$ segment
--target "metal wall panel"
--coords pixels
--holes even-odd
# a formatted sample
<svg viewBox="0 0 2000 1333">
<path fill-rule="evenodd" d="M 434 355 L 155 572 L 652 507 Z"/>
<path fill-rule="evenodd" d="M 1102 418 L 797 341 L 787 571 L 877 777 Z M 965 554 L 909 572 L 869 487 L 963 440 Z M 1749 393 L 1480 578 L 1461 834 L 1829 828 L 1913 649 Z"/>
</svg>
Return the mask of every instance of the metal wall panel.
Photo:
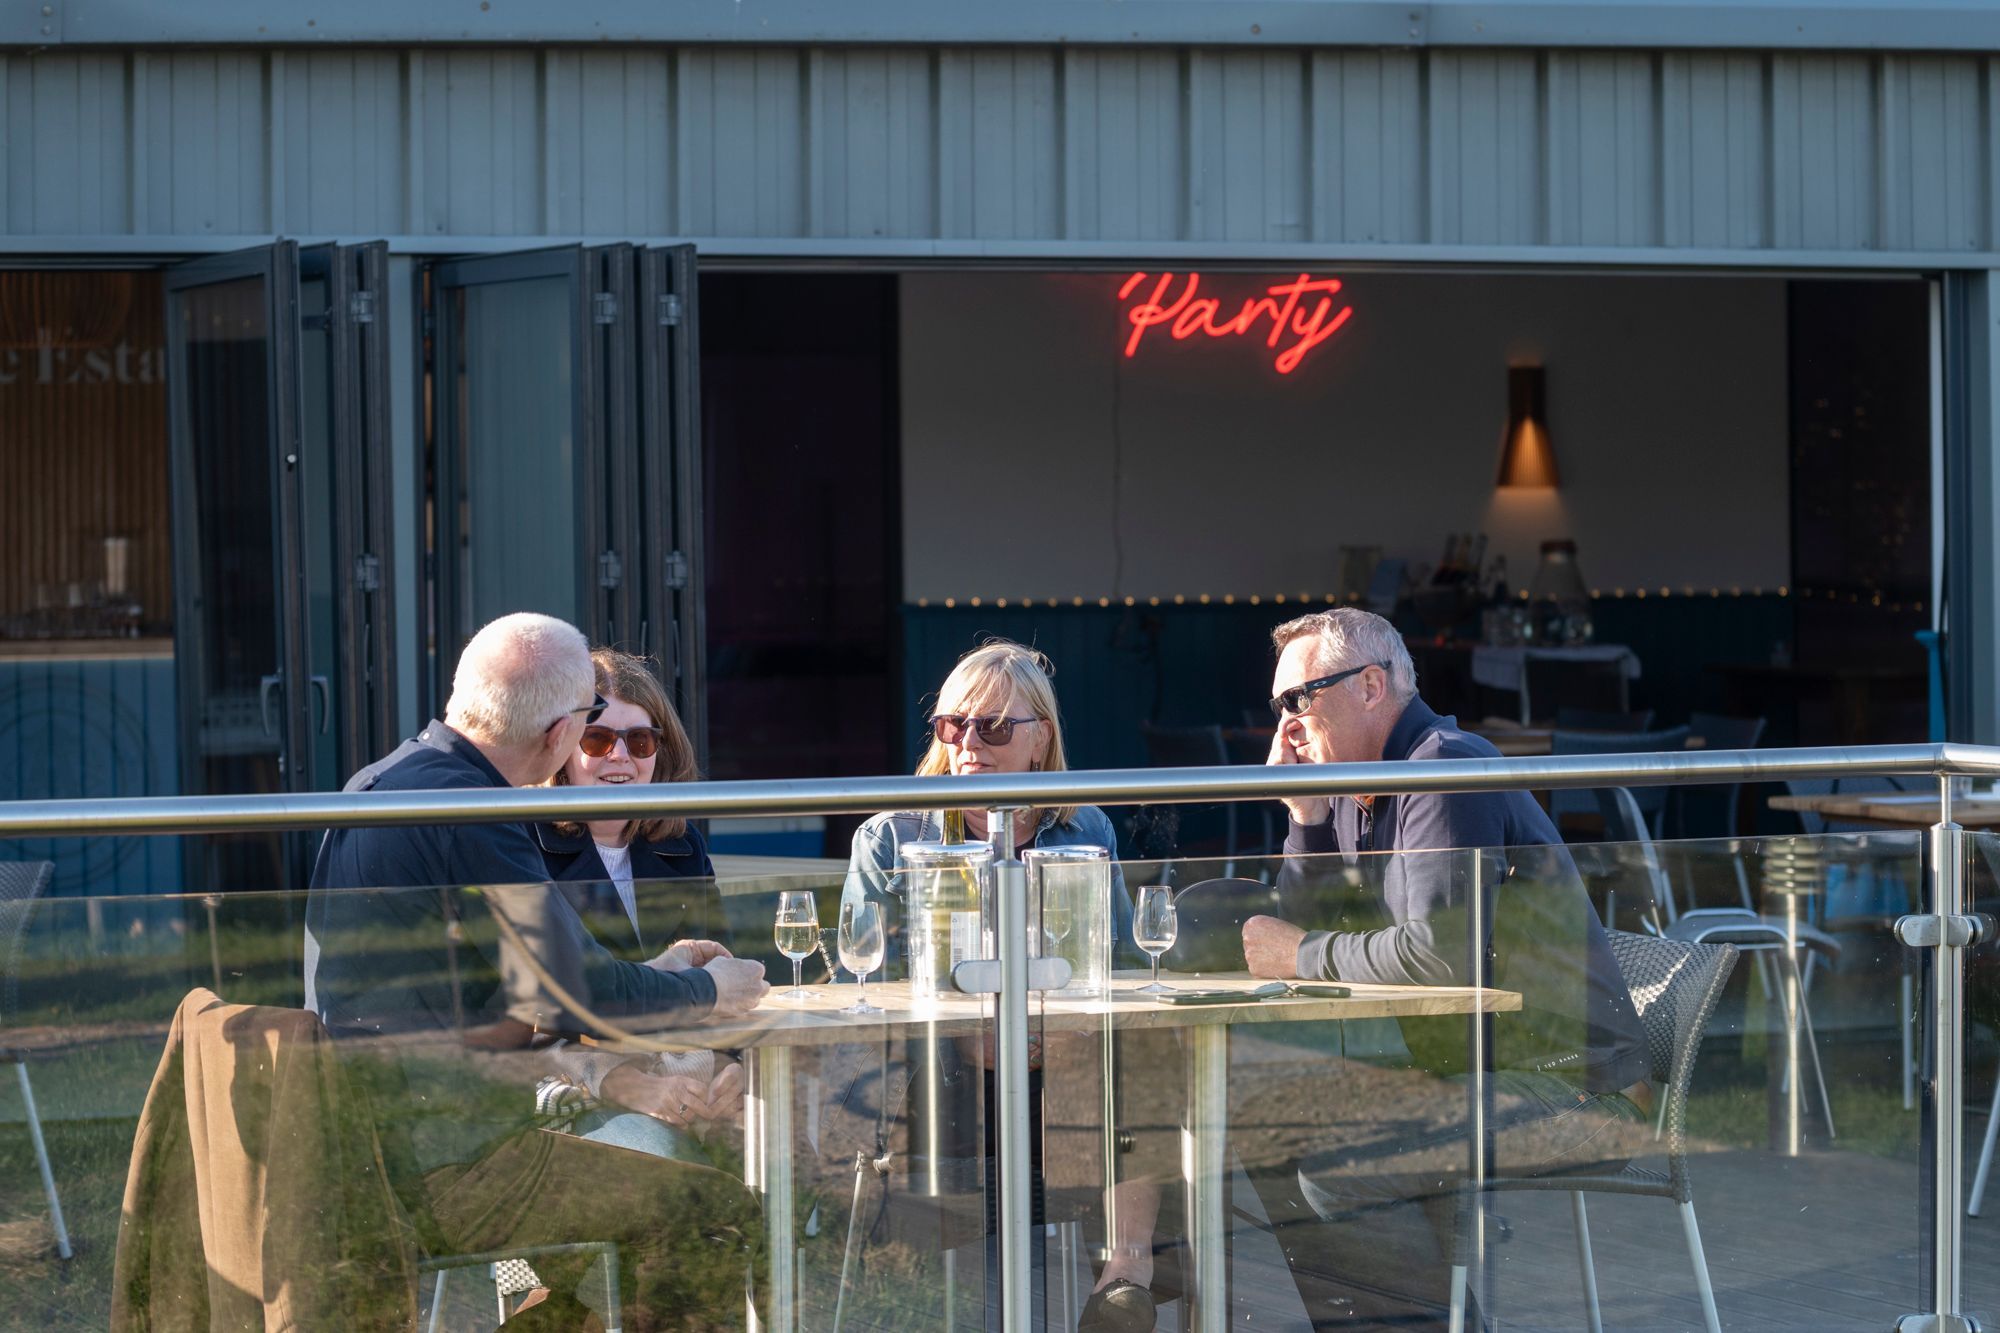
<svg viewBox="0 0 2000 1333">
<path fill-rule="evenodd" d="M 1184 246 L 1207 253 L 1421 256 L 1667 260 L 1696 251 L 1713 261 L 1933 256 L 1955 265 L 1995 253 L 2000 191 L 2000 108 L 1993 56 L 1958 54 L 1436 49 L 666 46 L 49 52 L 0 56 L 0 243 L 9 248 L 219 248 L 267 235 L 389 235 L 404 249 L 476 248 L 570 237 L 694 238 L 714 253 L 974 255 L 1107 255 Z"/>
</svg>

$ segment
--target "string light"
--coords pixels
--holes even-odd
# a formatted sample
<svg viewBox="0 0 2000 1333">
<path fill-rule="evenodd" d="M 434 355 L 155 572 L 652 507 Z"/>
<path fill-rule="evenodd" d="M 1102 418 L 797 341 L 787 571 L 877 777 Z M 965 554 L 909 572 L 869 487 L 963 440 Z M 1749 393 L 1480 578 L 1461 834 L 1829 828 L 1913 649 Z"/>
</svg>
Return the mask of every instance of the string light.
<svg viewBox="0 0 2000 1333">
<path fill-rule="evenodd" d="M 1865 588 L 1853 591 L 1783 585 L 1771 590 L 1733 585 L 1725 590 L 1719 586 L 1709 588 L 1706 595 L 1712 599 L 1776 596 L 1862 604 L 1898 611 L 1906 609 L 1904 603 L 1886 602 L 1881 591 Z M 1304 592 L 1250 593 L 1241 599 L 1250 606 L 1301 604 L 1360 604 L 1364 599 L 1358 594 L 1327 593 L 1320 595 Z M 927 609 L 934 605 L 956 610 L 962 600 L 970 608 L 992 607 L 1033 609 L 1038 603 L 1035 597 L 982 597 L 934 599 L 924 595 L 913 600 L 914 607 Z M 1588 596 L 1594 600 L 1659 597 L 1699 598 L 1701 590 L 1689 584 L 1677 590 L 1666 584 L 1657 588 L 1590 588 Z M 1150 594 L 1143 599 L 1148 607 L 1159 607 L 1170 601 L 1173 606 L 1212 605 L 1217 599 L 1214 594 Z M 1101 596 L 1094 600 L 1100 609 L 1115 606 L 1136 607 L 1141 600 L 1136 594 L 1117 597 Z M 1087 606 L 1091 599 L 1073 594 L 1067 604 L 1075 609 Z M 1233 606 L 1239 603 L 1238 594 L 1221 594 L 1221 604 Z M 1060 597 L 1048 597 L 1042 603 L 1052 610 L 1064 605 Z M 1532 593 L 1522 588 L 1516 595 L 1521 602 L 1529 601 Z M 1922 612 L 1924 604 L 1914 601 L 1906 606 L 1912 612 Z"/>
</svg>

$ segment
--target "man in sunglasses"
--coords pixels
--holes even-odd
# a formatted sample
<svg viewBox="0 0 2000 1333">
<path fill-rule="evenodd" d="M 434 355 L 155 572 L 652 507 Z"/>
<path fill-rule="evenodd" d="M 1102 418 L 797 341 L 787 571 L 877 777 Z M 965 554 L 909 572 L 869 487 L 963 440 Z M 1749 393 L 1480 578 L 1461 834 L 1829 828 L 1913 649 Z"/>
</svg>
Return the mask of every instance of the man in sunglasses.
<svg viewBox="0 0 2000 1333">
<path fill-rule="evenodd" d="M 721 1220 L 754 1236 L 754 1203 L 722 1192 L 709 1210 L 687 1208 L 684 1166 L 539 1128 L 534 1091 L 549 1047 L 557 1037 L 595 1034 L 599 1015 L 643 1029 L 746 1014 L 768 990 L 761 962 L 725 957 L 687 968 L 673 949 L 646 965 L 620 960 L 600 945 L 567 896 L 552 887 L 532 828 L 514 822 L 337 829 L 326 834 L 312 875 L 305 940 L 306 1001 L 336 1038 L 365 1038 L 393 1058 L 345 1061 L 382 1081 L 374 1104 L 389 1157 L 412 1165 L 395 1183 L 414 1215 L 437 1228 L 454 1254 L 609 1238 L 630 1250 L 621 1273 L 638 1287 L 640 1306 L 672 1322 L 695 1312 L 673 1275 L 704 1244 L 687 1229 Z M 605 710 L 585 637 L 573 626 L 545 615 L 519 613 L 494 620 L 471 639 L 459 660 L 445 717 L 348 782 L 348 791 L 482 790 L 544 784 L 577 749 L 582 732 Z M 591 1258 L 535 1260 L 552 1294 L 536 1317 L 551 1327 L 582 1325 L 573 1292 Z M 731 1295 L 727 1278 L 710 1296 L 741 1298 L 740 1270 Z"/>
<path fill-rule="evenodd" d="M 1486 1062 L 1492 1091 L 1493 1161 L 1500 1170 L 1543 1174 L 1603 1165 L 1643 1122 L 1650 1096 L 1645 1036 L 1616 960 L 1559 834 L 1530 794 L 1520 791 L 1291 799 L 1280 896 L 1290 920 L 1253 915 L 1242 928 L 1248 966 L 1257 976 L 1415 985 L 1487 984 L 1522 993 L 1522 1012 L 1495 1016 Z M 1444 1327 L 1467 1151 L 1469 1027 L 1463 1018 L 1403 1020 L 1386 1060 L 1302 1062 L 1241 1093 L 1247 1108 L 1231 1122 L 1316 1327 Z M 1491 744 L 1432 711 L 1417 694 L 1414 667 L 1401 637 L 1385 619 L 1355 607 L 1303 616 L 1276 628 L 1271 764 L 1325 764 L 1497 757 Z M 1324 1144 L 1304 1157 L 1258 1146 L 1259 1121 L 1296 1123 L 1299 1105 L 1341 1105 Z"/>
</svg>

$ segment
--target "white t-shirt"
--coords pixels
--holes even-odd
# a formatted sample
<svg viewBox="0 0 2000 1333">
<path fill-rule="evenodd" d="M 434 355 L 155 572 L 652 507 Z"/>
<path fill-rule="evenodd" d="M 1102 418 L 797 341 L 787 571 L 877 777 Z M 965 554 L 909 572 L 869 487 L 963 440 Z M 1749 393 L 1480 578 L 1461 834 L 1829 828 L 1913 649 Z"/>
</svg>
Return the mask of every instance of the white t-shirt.
<svg viewBox="0 0 2000 1333">
<path fill-rule="evenodd" d="M 616 846 L 597 843 L 596 848 L 637 936 L 639 930 L 631 858 L 629 846 Z"/>
</svg>

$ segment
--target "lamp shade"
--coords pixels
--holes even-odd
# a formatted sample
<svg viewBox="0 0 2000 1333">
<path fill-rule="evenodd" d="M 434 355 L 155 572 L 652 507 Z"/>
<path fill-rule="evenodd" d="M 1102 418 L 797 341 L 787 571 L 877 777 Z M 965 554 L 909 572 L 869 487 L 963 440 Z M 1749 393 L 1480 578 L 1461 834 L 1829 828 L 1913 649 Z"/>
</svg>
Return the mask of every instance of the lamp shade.
<svg viewBox="0 0 2000 1333">
<path fill-rule="evenodd" d="M 1501 487 L 1553 488 L 1559 486 L 1559 476 L 1547 425 L 1544 369 L 1538 366 L 1508 368 L 1509 406 L 1507 426 L 1497 483 Z"/>
</svg>

